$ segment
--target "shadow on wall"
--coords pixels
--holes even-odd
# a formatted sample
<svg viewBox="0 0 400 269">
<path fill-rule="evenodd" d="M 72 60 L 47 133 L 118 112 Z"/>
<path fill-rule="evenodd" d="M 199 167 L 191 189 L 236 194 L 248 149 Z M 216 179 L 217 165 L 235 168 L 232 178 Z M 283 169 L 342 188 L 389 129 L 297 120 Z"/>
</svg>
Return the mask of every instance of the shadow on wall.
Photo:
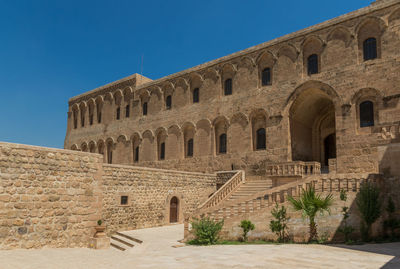
<svg viewBox="0 0 400 269">
<path fill-rule="evenodd" d="M 384 176 L 378 185 L 381 192 L 382 206 L 381 216 L 372 226 L 372 237 L 379 237 L 386 236 L 386 232 L 383 227 L 383 222 L 388 218 L 388 214 L 385 209 L 387 205 L 389 197 L 393 199 L 396 209 L 395 214 L 399 220 L 400 216 L 400 198 L 398 194 L 400 191 L 400 143 L 394 143 L 378 147 L 379 173 Z M 388 243 L 386 244 L 348 245 L 334 245 L 337 247 L 349 249 L 369 252 L 386 255 L 395 256 L 381 268 L 400 268 L 400 243 Z M 347 224 L 355 228 L 355 231 L 351 238 L 360 238 L 360 214 L 357 207 L 356 201 L 359 195 L 358 193 L 349 206 L 349 212 L 350 216 L 347 222 Z M 333 242 L 343 241 L 344 235 L 337 230 L 332 238 Z M 343 220 L 339 227 L 343 227 L 344 223 Z M 345 206 L 344 201 L 342 206 Z"/>
</svg>

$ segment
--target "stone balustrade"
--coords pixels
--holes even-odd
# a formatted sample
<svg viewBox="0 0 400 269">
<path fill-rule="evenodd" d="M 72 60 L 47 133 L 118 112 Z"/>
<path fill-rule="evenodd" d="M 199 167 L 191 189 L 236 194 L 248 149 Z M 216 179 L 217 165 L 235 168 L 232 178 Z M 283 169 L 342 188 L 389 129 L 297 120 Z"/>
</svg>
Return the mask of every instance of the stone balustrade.
<svg viewBox="0 0 400 269">
<path fill-rule="evenodd" d="M 245 172 L 240 170 L 241 171 L 234 171 L 235 173 L 223 186 L 223 187 L 218 190 L 206 201 L 198 207 L 198 210 L 203 210 L 217 205 L 223 200 L 229 196 L 232 192 L 236 190 L 239 186 L 240 185 L 245 182 Z M 230 171 L 226 173 L 232 173 L 232 171 Z"/>
<path fill-rule="evenodd" d="M 287 199 L 288 196 L 298 197 L 303 190 L 313 187 L 318 193 L 325 192 L 334 193 L 343 190 L 350 192 L 358 192 L 362 183 L 365 182 L 371 182 L 379 183 L 381 178 L 380 175 L 368 174 L 348 174 L 339 176 L 333 175 L 315 175 L 267 190 L 265 190 L 248 197 L 219 205 L 213 207 L 203 208 L 190 217 L 185 218 L 185 238 L 189 233 L 189 223 L 190 219 L 202 216 L 208 216 L 215 220 L 228 219 L 238 216 L 242 216 L 246 214 L 253 213 L 265 208 L 274 206 L 277 203 L 284 203 Z"/>
<path fill-rule="evenodd" d="M 292 161 L 294 162 L 289 162 L 269 164 L 266 167 L 266 176 L 297 176 L 301 177 L 313 175 L 317 175 L 321 174 L 321 164 L 318 162 L 310 162 L 296 161 Z"/>
</svg>

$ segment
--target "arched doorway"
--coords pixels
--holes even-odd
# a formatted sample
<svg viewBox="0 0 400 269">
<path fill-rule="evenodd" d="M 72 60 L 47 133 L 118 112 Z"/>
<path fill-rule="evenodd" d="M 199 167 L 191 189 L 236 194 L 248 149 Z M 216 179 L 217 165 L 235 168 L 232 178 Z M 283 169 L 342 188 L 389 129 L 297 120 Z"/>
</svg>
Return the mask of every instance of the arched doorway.
<svg viewBox="0 0 400 269">
<path fill-rule="evenodd" d="M 322 166 L 327 166 L 329 158 L 336 158 L 336 135 L 335 112 L 335 107 L 331 97 L 325 92 L 317 88 L 310 88 L 301 92 L 297 97 L 291 106 L 289 111 L 292 161 L 315 161 L 320 162 Z"/>
<path fill-rule="evenodd" d="M 170 223 L 177 223 L 179 220 L 178 215 L 179 203 L 179 199 L 175 196 L 171 198 L 170 205 Z"/>
</svg>

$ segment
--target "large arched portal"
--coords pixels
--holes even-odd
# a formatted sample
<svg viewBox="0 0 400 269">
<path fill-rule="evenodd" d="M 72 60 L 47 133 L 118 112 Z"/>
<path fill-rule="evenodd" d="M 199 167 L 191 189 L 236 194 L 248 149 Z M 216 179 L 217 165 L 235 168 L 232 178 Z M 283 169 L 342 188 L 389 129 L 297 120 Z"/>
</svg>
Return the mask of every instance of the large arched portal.
<svg viewBox="0 0 400 269">
<path fill-rule="evenodd" d="M 292 158 L 293 161 L 316 161 L 320 162 L 322 166 L 328 166 L 328 160 L 332 158 L 336 158 L 336 136 L 335 113 L 335 107 L 331 97 L 325 92 L 317 88 L 310 88 L 301 92 L 297 97 L 290 108 L 289 114 L 290 120 L 290 127 Z"/>
</svg>

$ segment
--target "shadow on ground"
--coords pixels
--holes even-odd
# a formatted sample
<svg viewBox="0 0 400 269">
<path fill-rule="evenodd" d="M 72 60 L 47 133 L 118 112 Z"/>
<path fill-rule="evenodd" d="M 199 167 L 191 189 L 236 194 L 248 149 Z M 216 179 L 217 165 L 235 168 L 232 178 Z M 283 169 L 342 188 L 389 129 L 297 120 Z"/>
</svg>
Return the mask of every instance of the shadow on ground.
<svg viewBox="0 0 400 269">
<path fill-rule="evenodd" d="M 387 269 L 399 269 L 400 267 L 400 242 L 395 242 L 397 243 L 374 244 L 356 245 L 346 245 L 342 244 L 332 245 L 334 247 L 347 249 L 372 253 L 385 255 L 394 256 L 391 260 L 382 267 L 380 268 Z"/>
</svg>

